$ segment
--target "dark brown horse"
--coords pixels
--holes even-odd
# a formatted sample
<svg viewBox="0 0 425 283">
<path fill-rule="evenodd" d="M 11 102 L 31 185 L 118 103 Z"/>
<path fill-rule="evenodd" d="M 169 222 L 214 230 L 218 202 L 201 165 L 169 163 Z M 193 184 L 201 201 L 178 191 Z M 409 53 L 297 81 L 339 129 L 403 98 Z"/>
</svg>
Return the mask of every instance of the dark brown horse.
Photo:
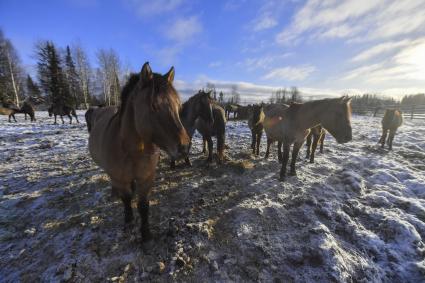
<svg viewBox="0 0 425 283">
<path fill-rule="evenodd" d="M 208 163 L 212 161 L 213 151 L 213 144 L 212 137 L 215 136 L 217 137 L 217 143 L 218 163 L 224 161 L 225 135 L 226 118 L 224 109 L 216 104 L 212 104 L 213 119 L 213 123 L 206 121 L 201 117 L 197 119 L 195 123 L 195 127 L 202 136 L 203 138 L 203 152 L 207 151 L 206 150 L 206 144 L 208 144 L 208 156 L 207 161 Z"/>
<path fill-rule="evenodd" d="M 54 124 L 57 124 L 57 116 L 61 116 L 60 117 L 63 125 L 64 123 L 63 116 L 68 116 L 70 120 L 70 124 L 72 124 L 72 116 L 74 116 L 78 124 L 79 122 L 75 109 L 71 107 L 65 105 L 57 104 L 52 104 L 48 109 L 49 118 L 50 116 L 51 118 L 54 114 Z"/>
<path fill-rule="evenodd" d="M 383 132 L 381 137 L 379 141 L 380 144 L 381 142 L 381 147 L 384 148 L 386 140 L 387 140 L 387 144 L 389 148 L 389 150 L 392 150 L 392 145 L 395 134 L 398 128 L 402 125 L 403 121 L 403 116 L 401 111 L 399 110 L 391 109 L 387 109 L 382 120 L 382 128 Z M 388 140 L 387 138 L 388 130 L 389 131 Z"/>
<path fill-rule="evenodd" d="M 250 116 L 248 120 L 248 125 L 251 131 L 252 137 L 252 141 L 251 145 L 252 153 L 258 156 L 259 154 L 260 145 L 264 127 L 263 126 L 265 115 L 263 111 L 263 106 L 262 104 L 260 105 L 253 105 L 252 108 Z"/>
<path fill-rule="evenodd" d="M 310 159 L 310 163 L 314 163 L 315 153 L 318 144 L 320 144 L 320 153 L 323 153 L 323 148 L 326 132 L 321 125 L 318 125 L 310 129 L 310 133 L 308 135 L 306 139 L 306 144 L 307 150 L 306 155 L 306 159 Z"/>
<path fill-rule="evenodd" d="M 35 112 L 33 104 L 29 101 L 31 100 L 25 100 L 23 103 L 21 108 L 20 109 L 19 113 L 24 113 L 25 115 L 25 120 L 27 120 L 27 114 L 29 115 L 31 122 L 36 121 L 35 116 Z"/>
<path fill-rule="evenodd" d="M 184 127 L 185 127 L 191 141 L 193 135 L 195 131 L 195 123 L 196 119 L 201 118 L 211 125 L 214 121 L 212 110 L 212 104 L 211 91 L 207 92 L 200 90 L 200 91 L 183 104 L 182 108 L 180 112 L 180 118 Z M 186 165 L 191 166 L 189 156 L 185 156 L 185 161 Z M 175 168 L 175 160 L 171 159 L 170 167 L 173 169 Z M 191 146 L 190 142 L 189 151 Z"/>
<path fill-rule="evenodd" d="M 278 140 L 282 141 L 283 145 L 282 164 L 280 175 L 280 180 L 285 180 L 287 163 L 289 159 L 290 147 L 293 143 L 291 166 L 290 164 L 290 175 L 296 176 L 296 170 L 295 166 L 297 157 L 300 149 L 306 138 L 309 133 L 309 129 L 320 124 L 336 139 L 338 143 L 345 143 L 351 141 L 352 137 L 351 119 L 351 113 L 350 98 L 346 97 L 340 97 L 342 98 L 317 100 L 304 103 L 293 103 L 284 111 L 282 119 L 279 125 Z"/>
<path fill-rule="evenodd" d="M 186 155 L 189 144 L 189 138 L 179 118 L 179 113 L 181 106 L 179 95 L 173 86 L 174 68 L 164 75 L 153 73 L 148 63 L 145 63 L 140 73 L 131 75 L 129 80 L 122 90 L 120 107 L 103 107 L 91 110 L 91 114 L 87 116 L 90 122 L 89 151 L 94 161 L 105 170 L 111 180 L 113 192 L 119 195 L 124 205 L 124 219 L 126 224 L 130 224 L 133 220 L 133 214 L 131 204 L 134 190 L 138 194 L 138 209 L 141 219 L 141 232 L 143 242 L 152 238 L 149 227 L 149 194 L 154 183 L 156 169 L 159 158 L 159 148 L 167 152 L 170 157 L 176 159 Z"/>
<path fill-rule="evenodd" d="M 228 121 L 230 118 L 230 114 L 233 113 L 233 119 L 235 119 L 237 118 L 238 110 L 240 106 L 236 104 L 229 103 L 225 105 L 225 116 L 227 119 Z"/>
</svg>

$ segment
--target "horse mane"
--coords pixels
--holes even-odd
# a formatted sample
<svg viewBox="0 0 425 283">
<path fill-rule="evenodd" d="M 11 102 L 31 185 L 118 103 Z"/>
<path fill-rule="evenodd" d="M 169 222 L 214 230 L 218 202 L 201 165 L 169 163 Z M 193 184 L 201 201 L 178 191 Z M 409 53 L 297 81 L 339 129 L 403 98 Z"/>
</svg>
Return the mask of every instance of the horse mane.
<svg viewBox="0 0 425 283">
<path fill-rule="evenodd" d="M 153 73 L 153 77 L 148 84 L 143 85 L 143 88 L 150 88 L 151 90 L 149 97 L 149 101 L 151 108 L 155 109 L 158 105 L 163 99 L 169 99 L 174 105 L 175 103 L 179 104 L 178 96 L 176 91 L 172 85 L 168 83 L 167 79 L 162 76 L 162 75 L 157 73 Z M 121 102 L 118 111 L 120 118 L 124 112 L 127 105 L 128 100 L 132 92 L 136 87 L 140 80 L 140 73 L 132 73 L 129 78 L 127 82 L 124 86 L 121 92 Z M 164 94 L 162 95 L 158 95 L 154 96 L 154 94 Z"/>
</svg>

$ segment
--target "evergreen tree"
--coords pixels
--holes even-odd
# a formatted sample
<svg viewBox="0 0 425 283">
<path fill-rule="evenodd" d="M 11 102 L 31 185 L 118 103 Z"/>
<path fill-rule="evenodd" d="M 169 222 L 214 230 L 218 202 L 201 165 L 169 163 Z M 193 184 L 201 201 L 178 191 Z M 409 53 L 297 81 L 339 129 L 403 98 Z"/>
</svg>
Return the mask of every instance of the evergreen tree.
<svg viewBox="0 0 425 283">
<path fill-rule="evenodd" d="M 67 84 L 61 64 L 61 59 L 53 43 L 48 41 L 37 45 L 37 52 L 38 60 L 37 67 L 38 75 L 40 83 L 42 89 L 46 94 L 50 103 L 64 105 L 73 106 L 72 99 L 69 93 L 69 88 Z"/>
<path fill-rule="evenodd" d="M 29 76 L 28 74 L 26 83 L 27 87 L 27 93 L 28 97 L 39 98 L 41 98 L 41 92 L 39 87 L 32 79 L 30 75 Z"/>
<path fill-rule="evenodd" d="M 74 104 L 76 108 L 78 108 L 82 101 L 82 94 L 80 89 L 79 80 L 79 79 L 74 62 L 72 58 L 71 52 L 69 46 L 66 47 L 65 64 L 65 73 L 66 83 L 68 87 L 68 92 L 73 101 L 73 106 Z"/>
</svg>

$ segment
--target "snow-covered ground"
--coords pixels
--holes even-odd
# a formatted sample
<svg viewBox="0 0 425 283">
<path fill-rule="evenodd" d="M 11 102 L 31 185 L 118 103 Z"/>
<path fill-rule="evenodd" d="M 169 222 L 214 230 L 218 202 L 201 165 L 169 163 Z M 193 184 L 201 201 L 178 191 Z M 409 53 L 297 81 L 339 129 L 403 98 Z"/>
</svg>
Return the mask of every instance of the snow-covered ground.
<svg viewBox="0 0 425 283">
<path fill-rule="evenodd" d="M 73 282 L 137 281 L 252 282 L 425 282 L 425 122 L 406 120 L 395 137 L 393 152 L 381 150 L 376 143 L 380 135 L 380 118 L 354 116 L 352 120 L 354 141 L 339 146 L 331 136 L 326 137 L 324 154 L 317 153 L 315 165 L 304 161 L 305 148 L 298 163 L 298 177 L 290 177 L 284 184 L 278 181 L 279 166 L 274 146 L 270 160 L 264 160 L 265 138 L 262 144 L 261 157 L 253 157 L 249 151 L 250 135 L 246 122 L 229 122 L 227 126 L 228 162 L 221 166 L 204 166 L 200 140 L 196 135 L 192 154 L 193 168 L 180 166 L 174 171 L 169 170 L 166 158 L 162 158 L 151 200 L 151 226 L 156 239 L 146 246 L 141 246 L 138 226 L 132 231 L 123 230 L 123 208 L 120 200 L 112 198 L 107 176 L 92 162 L 87 149 L 87 134 L 82 111 L 79 124 L 52 125 L 53 120 L 44 113 L 36 113 L 37 123 L 24 122 L 22 115 L 17 115 L 18 123 L 8 123 L 6 116 L 0 116 L 0 282 L 68 281 Z"/>
</svg>

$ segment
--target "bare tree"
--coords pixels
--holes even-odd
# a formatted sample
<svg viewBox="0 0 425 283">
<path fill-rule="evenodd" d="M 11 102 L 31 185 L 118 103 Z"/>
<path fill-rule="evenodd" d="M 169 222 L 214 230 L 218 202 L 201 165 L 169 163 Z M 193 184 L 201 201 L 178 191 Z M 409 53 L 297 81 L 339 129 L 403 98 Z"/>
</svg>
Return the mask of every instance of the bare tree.
<svg viewBox="0 0 425 283">
<path fill-rule="evenodd" d="M 16 50 L 10 41 L 4 37 L 3 33 L 0 29 L 0 82 L 2 90 L 1 99 L 8 99 L 13 97 L 14 103 L 19 107 L 20 101 L 23 96 L 25 78 L 24 74 L 19 57 Z"/>
<path fill-rule="evenodd" d="M 107 105 L 117 105 L 119 101 L 119 85 L 116 84 L 119 82 L 120 72 L 120 61 L 118 56 L 116 52 L 112 49 L 106 50 L 101 48 L 97 53 L 97 57 L 102 81 L 104 98 Z"/>
<path fill-rule="evenodd" d="M 82 91 L 82 99 L 85 107 L 87 110 L 89 106 L 90 92 L 90 87 L 92 72 L 89 61 L 87 57 L 86 53 L 80 45 L 76 44 L 73 47 L 73 51 L 75 60 L 76 68 L 79 80 L 80 88 Z"/>
</svg>

